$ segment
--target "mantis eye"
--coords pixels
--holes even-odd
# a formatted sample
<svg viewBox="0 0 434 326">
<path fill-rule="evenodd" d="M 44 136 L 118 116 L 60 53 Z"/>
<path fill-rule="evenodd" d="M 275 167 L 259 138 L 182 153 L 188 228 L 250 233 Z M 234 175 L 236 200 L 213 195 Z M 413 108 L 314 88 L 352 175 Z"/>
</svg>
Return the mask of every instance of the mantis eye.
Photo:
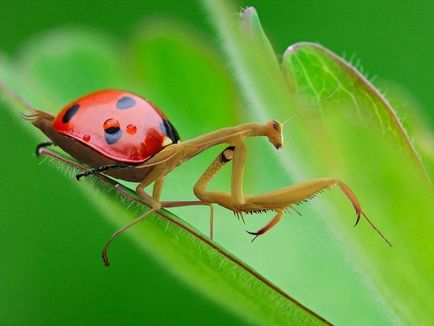
<svg viewBox="0 0 434 326">
<path fill-rule="evenodd" d="M 281 129 L 279 123 L 277 121 L 273 120 L 272 123 L 272 125 L 273 129 L 274 129 L 279 132 L 281 131 Z"/>
</svg>

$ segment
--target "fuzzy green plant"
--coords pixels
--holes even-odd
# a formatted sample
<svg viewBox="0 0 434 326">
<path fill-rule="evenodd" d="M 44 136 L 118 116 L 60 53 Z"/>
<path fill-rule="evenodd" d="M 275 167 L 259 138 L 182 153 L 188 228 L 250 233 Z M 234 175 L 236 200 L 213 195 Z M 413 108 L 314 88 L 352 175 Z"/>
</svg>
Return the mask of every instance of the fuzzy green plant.
<svg viewBox="0 0 434 326">
<path fill-rule="evenodd" d="M 222 312 L 229 311 L 246 323 L 269 325 L 339 323 L 344 324 L 403 323 L 416 324 L 434 320 L 429 301 L 434 295 L 434 268 L 430 254 L 434 248 L 432 215 L 434 210 L 430 177 L 392 107 L 373 85 L 348 63 L 320 45 L 303 42 L 289 47 L 279 62 L 263 30 L 254 7 L 243 10 L 240 20 L 234 16 L 235 8 L 225 1 L 203 1 L 203 4 L 216 28 L 226 56 L 222 57 L 209 43 L 187 27 L 174 23 L 150 22 L 138 27 L 124 43 L 98 32 L 76 28 L 54 31 L 28 43 L 17 59 L 3 59 L 0 72 L 1 79 L 39 108 L 55 113 L 66 103 L 97 89 L 108 88 L 128 89 L 151 99 L 166 113 L 185 139 L 219 128 L 251 120 L 262 121 L 273 119 L 284 121 L 284 148 L 278 152 L 264 141 L 256 140 L 248 143 L 247 192 L 261 192 L 311 178 L 330 176 L 344 180 L 357 194 L 367 215 L 394 245 L 391 249 L 363 218 L 354 229 L 354 213 L 346 199 L 336 190 L 324 193 L 300 208 L 303 217 L 288 215 L 273 231 L 251 244 L 244 228 L 255 230 L 266 222 L 262 217 L 246 221 L 246 227 L 223 209 L 216 209 L 215 242 L 207 238 L 207 211 L 196 208 L 185 208 L 176 216 L 164 209 L 128 232 L 139 250 L 149 253 L 167 269 L 203 295 L 218 303 Z M 147 208 L 134 205 L 115 194 L 110 182 L 95 179 L 70 186 L 81 191 L 102 217 L 118 227 L 126 224 Z M 163 195 L 167 199 L 194 199 L 191 187 L 219 150 L 201 155 L 168 175 Z M 127 259 L 115 249 L 122 238 L 114 243 L 111 254 L 114 270 Z M 212 184 L 217 189 L 228 189 L 229 175 L 227 171 Z M 31 126 L 26 126 L 39 141 L 45 139 Z M 424 154 L 423 159 L 432 167 L 432 157 Z M 71 176 L 56 175 L 60 184 Z M 9 106 L 16 112 L 17 107 L 12 102 Z M 37 163 L 32 173 L 38 173 Z"/>
</svg>

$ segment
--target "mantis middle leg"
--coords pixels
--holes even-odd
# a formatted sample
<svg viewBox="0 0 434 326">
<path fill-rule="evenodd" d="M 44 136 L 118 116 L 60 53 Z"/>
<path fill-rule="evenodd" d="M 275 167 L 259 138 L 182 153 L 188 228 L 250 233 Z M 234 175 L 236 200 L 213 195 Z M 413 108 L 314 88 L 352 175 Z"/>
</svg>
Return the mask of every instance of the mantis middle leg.
<svg viewBox="0 0 434 326">
<path fill-rule="evenodd" d="M 188 206 L 205 205 L 210 207 L 210 237 L 212 240 L 213 232 L 213 210 L 211 204 L 200 201 L 167 201 L 161 202 L 160 199 L 164 178 L 163 176 L 156 179 L 153 186 L 153 192 L 152 197 L 147 194 L 144 189 L 148 183 L 146 179 L 136 187 L 136 192 L 140 197 L 144 204 L 151 208 L 151 209 L 128 224 L 116 231 L 112 235 L 106 243 L 103 249 L 102 254 L 102 258 L 104 262 L 105 266 L 109 266 L 110 264 L 107 254 L 108 249 L 113 240 L 130 228 L 138 223 L 143 220 L 150 215 L 158 211 L 164 207 L 177 207 Z"/>
<path fill-rule="evenodd" d="M 105 265 L 109 267 L 110 263 L 107 255 L 107 251 L 113 240 L 128 229 L 144 219 L 154 212 L 156 212 L 158 207 L 165 207 L 169 208 L 173 207 L 190 206 L 196 206 L 201 205 L 210 207 L 210 238 L 212 241 L 213 235 L 213 208 L 211 204 L 200 201 L 159 201 L 163 183 L 163 178 L 158 179 L 154 184 L 153 192 L 153 196 L 148 196 L 144 191 L 141 197 L 134 196 L 120 184 L 115 182 L 111 182 L 111 179 L 101 175 L 109 184 L 113 185 L 117 192 L 118 192 L 130 199 L 146 206 L 150 208 L 150 210 L 143 214 L 112 234 L 112 235 L 106 243 L 102 252 L 102 257 Z M 38 156 L 47 156 L 73 167 L 85 173 L 89 171 L 88 168 L 77 162 L 61 155 L 56 152 L 49 149 L 47 147 L 55 144 L 50 142 L 51 143 L 43 143 L 38 146 L 36 152 Z"/>
</svg>

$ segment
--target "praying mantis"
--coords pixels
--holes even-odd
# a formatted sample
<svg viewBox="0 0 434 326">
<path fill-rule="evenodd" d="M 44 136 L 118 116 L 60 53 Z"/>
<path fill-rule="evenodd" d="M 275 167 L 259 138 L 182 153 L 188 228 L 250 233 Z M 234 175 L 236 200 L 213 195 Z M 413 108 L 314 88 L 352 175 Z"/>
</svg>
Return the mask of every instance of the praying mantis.
<svg viewBox="0 0 434 326">
<path fill-rule="evenodd" d="M 105 265 L 109 266 L 108 250 L 112 242 L 120 235 L 136 224 L 163 208 L 201 205 L 210 207 L 210 238 L 213 239 L 213 203 L 232 211 L 240 217 L 244 213 L 260 213 L 272 211 L 275 215 L 265 226 L 255 232 L 248 232 L 254 236 L 252 241 L 272 229 L 280 221 L 286 210 L 301 202 L 306 201 L 324 190 L 337 186 L 350 201 L 356 213 L 356 226 L 362 216 L 385 241 L 390 247 L 391 244 L 365 214 L 355 194 L 344 182 L 335 178 L 322 178 L 306 181 L 261 194 L 254 195 L 246 194 L 243 188 L 244 174 L 247 152 L 245 140 L 252 137 L 263 137 L 278 151 L 283 145 L 283 133 L 284 123 L 274 120 L 263 123 L 246 123 L 217 130 L 182 142 L 175 129 L 164 114 L 150 102 L 132 93 L 116 90 L 104 90 L 84 96 L 67 105 L 55 116 L 49 113 L 36 109 L 12 90 L 5 83 L 0 82 L 0 89 L 28 111 L 23 117 L 44 133 L 52 141 L 40 144 L 37 148 L 37 154 L 47 155 L 74 166 L 77 162 L 61 156 L 47 147 L 54 145 L 58 146 L 79 162 L 84 163 L 87 167 L 85 171 L 76 175 L 77 179 L 94 174 L 103 173 L 111 177 L 128 181 L 137 182 L 136 193 L 149 210 L 112 234 L 103 249 L 101 255 Z M 198 200 L 192 201 L 160 201 L 161 195 L 164 185 L 165 176 L 177 167 L 208 149 L 220 145 L 226 145 L 225 149 L 215 158 L 199 178 L 194 186 L 193 191 Z M 208 185 L 215 175 L 228 163 L 232 164 L 230 192 L 209 190 Z M 146 193 L 145 188 L 152 184 L 152 196 Z"/>
</svg>

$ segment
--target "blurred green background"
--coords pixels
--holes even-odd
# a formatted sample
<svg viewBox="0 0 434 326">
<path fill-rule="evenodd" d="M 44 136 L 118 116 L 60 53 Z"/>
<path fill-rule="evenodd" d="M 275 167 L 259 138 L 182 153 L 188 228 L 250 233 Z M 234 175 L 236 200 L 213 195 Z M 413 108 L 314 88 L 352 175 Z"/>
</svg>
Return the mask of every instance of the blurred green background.
<svg viewBox="0 0 434 326">
<path fill-rule="evenodd" d="M 281 54 L 289 45 L 299 41 L 319 42 L 340 55 L 359 60 L 366 74 L 371 77 L 376 76 L 399 83 L 419 100 L 431 118 L 434 119 L 434 110 L 430 110 L 434 105 L 434 100 L 431 94 L 431 77 L 434 73 L 431 56 L 434 50 L 432 35 L 434 20 L 433 4 L 429 1 L 383 1 L 379 2 L 371 0 L 354 3 L 333 0 L 326 3 L 322 1 L 253 1 L 234 1 L 241 7 L 254 6 L 261 15 L 262 23 L 277 53 Z M 176 18 L 196 27 L 214 43 L 218 41 L 200 3 L 196 1 L 128 1 L 123 4 L 112 1 L 70 1 L 54 4 L 50 1 L 42 0 L 37 2 L 31 1 L 1 1 L 1 30 L 0 39 L 2 51 L 13 55 L 23 42 L 33 36 L 56 27 L 72 25 L 81 25 L 95 27 L 121 37 L 127 37 L 135 25 L 147 17 L 167 17 Z"/>
<path fill-rule="evenodd" d="M 99 258 L 99 249 L 114 228 L 73 184 L 74 180 L 58 176 L 56 171 L 48 164 L 39 165 L 33 154 L 35 142 L 16 119 L 5 111 L 1 103 L 0 145 L 3 150 L 1 165 L 0 248 L 0 286 L 0 319 L 7 325 L 41 324 L 199 324 L 244 324 L 236 316 L 228 313 L 184 284 L 139 249 L 125 237 L 116 242 L 115 265 L 109 269 L 104 269 Z M 368 1 L 353 3 L 342 1 L 255 1 L 238 2 L 239 6 L 255 6 L 260 15 L 263 25 L 279 57 L 289 45 L 299 41 L 312 41 L 321 43 L 337 53 L 355 62 L 360 59 L 361 65 L 368 76 L 380 76 L 374 83 L 386 80 L 399 84 L 417 99 L 432 123 L 434 119 L 434 100 L 431 90 L 434 67 L 432 63 L 434 19 L 434 4 L 427 2 Z M 200 3 L 193 1 L 130 1 L 126 2 L 82 1 L 55 3 L 49 1 L 0 1 L 0 51 L 12 58 L 21 53 L 23 44 L 31 38 L 62 27 L 80 26 L 91 27 L 127 40 L 140 22 L 148 20 L 178 20 L 198 30 L 213 45 L 216 52 L 220 52 L 219 41 Z M 373 317 L 358 319 L 359 323 L 377 321 L 380 325 L 391 321 L 377 310 L 378 303 L 374 300 L 364 304 Z M 238 226 L 221 232 L 228 233 L 225 239 L 238 238 L 247 245 L 249 239 L 245 236 L 243 228 Z M 194 135 L 195 131 L 172 121 L 182 134 Z M 358 298 L 369 301 L 369 290 L 360 285 Z M 273 253 L 270 264 L 279 262 L 288 253 Z M 256 247 L 246 247 L 243 252 L 254 261 Z M 338 320 L 348 320 L 351 308 L 343 308 Z M 345 282 L 335 289 L 345 297 Z M 345 258 L 339 254 L 331 254 L 331 261 Z M 405 112 L 406 103 L 398 103 L 400 112 Z M 325 260 L 321 268 L 330 267 Z"/>
</svg>

